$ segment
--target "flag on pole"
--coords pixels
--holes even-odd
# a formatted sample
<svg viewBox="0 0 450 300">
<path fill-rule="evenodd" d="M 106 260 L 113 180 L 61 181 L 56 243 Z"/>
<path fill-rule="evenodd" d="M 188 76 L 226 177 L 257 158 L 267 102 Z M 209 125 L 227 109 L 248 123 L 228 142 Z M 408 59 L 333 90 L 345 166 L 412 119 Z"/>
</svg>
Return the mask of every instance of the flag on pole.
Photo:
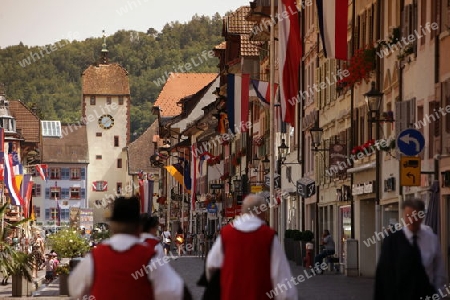
<svg viewBox="0 0 450 300">
<path fill-rule="evenodd" d="M 11 198 L 11 204 L 19 206 L 23 206 L 23 200 L 21 196 L 20 195 L 20 190 L 16 185 L 16 183 L 14 177 L 12 162 L 12 156 L 8 154 L 5 152 L 3 152 L 4 164 L 4 179 L 5 185 L 8 190 L 9 194 Z"/>
<path fill-rule="evenodd" d="M 347 60 L 347 32 L 348 10 L 348 0 L 317 0 L 318 18 L 320 33 L 324 51 L 325 57 L 330 58 L 334 58 L 343 60 Z"/>
<path fill-rule="evenodd" d="M 279 22 L 279 43 L 279 71 L 280 93 L 280 97 L 283 121 L 294 126 L 295 120 L 295 105 L 298 99 L 299 87 L 299 75 L 302 53 L 302 46 L 300 38 L 300 28 L 297 8 L 294 0 L 281 0 L 281 2 L 278 6 L 278 14 L 284 16 L 287 12 L 288 17 L 281 22 Z"/>
<path fill-rule="evenodd" d="M 47 180 L 46 175 L 46 170 L 48 169 L 48 165 L 44 164 L 37 164 L 36 167 L 36 169 L 39 174 L 41 178 L 41 179 L 46 181 Z"/>
<path fill-rule="evenodd" d="M 256 80 L 252 79 L 251 81 L 250 94 L 252 96 L 257 96 L 260 101 L 260 102 L 263 106 L 268 108 L 270 103 L 270 86 L 269 82 L 265 81 Z M 278 88 L 278 84 L 275 83 L 274 86 L 275 92 Z M 276 92 L 274 93 L 275 97 L 276 99 Z"/>
<path fill-rule="evenodd" d="M 32 175 L 30 174 L 26 174 L 24 175 L 23 176 L 22 183 L 20 189 L 20 194 L 22 198 L 24 201 L 24 205 L 23 212 L 26 218 L 29 216 L 29 201 L 31 197 L 32 187 L 33 186 Z"/>
<path fill-rule="evenodd" d="M 196 192 L 197 169 L 197 156 L 196 156 L 194 151 L 195 151 L 197 146 L 195 142 L 193 145 L 192 143 L 191 149 L 193 154 L 192 156 L 191 173 L 192 183 L 191 202 L 191 206 L 192 210 L 195 210 Z"/>
<path fill-rule="evenodd" d="M 246 131 L 247 127 L 245 124 L 248 122 L 249 108 L 249 96 L 250 78 L 249 74 L 231 74 L 231 73 L 227 75 L 227 110 L 229 125 L 229 127 L 233 133 L 236 133 L 236 129 L 240 129 L 241 133 L 242 132 Z"/>
<path fill-rule="evenodd" d="M 61 226 L 61 208 L 60 208 L 58 199 L 55 196 L 56 204 L 57 216 L 57 220 L 55 221 L 57 221 L 56 225 L 59 226 Z"/>
</svg>

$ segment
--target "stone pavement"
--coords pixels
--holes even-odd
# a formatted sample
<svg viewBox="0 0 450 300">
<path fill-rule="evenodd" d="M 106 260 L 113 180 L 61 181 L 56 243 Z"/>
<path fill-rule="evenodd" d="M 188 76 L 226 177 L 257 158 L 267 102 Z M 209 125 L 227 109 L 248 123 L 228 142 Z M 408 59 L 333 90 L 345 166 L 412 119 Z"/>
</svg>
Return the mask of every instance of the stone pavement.
<svg viewBox="0 0 450 300">
<path fill-rule="evenodd" d="M 311 276 L 296 286 L 300 300 L 326 300 L 330 299 L 337 300 L 359 300 L 372 299 L 373 291 L 374 279 L 370 278 L 356 277 L 349 277 L 331 272 L 325 272 L 324 275 Z M 184 279 L 192 294 L 194 299 L 200 300 L 204 289 L 196 285 L 196 281 L 200 278 L 204 268 L 204 260 L 196 257 L 182 257 L 172 262 L 172 266 Z M 297 266 L 291 262 L 290 264 L 293 276 L 305 275 L 305 268 Z"/>
<path fill-rule="evenodd" d="M 300 300 L 326 300 L 330 299 L 339 300 L 363 300 L 372 298 L 374 281 L 372 278 L 350 277 L 326 271 L 324 275 L 308 276 L 311 278 L 306 278 L 304 268 L 297 266 L 291 262 L 290 264 L 292 272 L 294 276 L 304 275 L 306 279 L 296 286 Z M 196 282 L 200 277 L 204 269 L 204 259 L 193 256 L 182 256 L 171 262 L 173 267 L 185 281 L 195 300 L 200 300 L 204 290 L 204 288 L 197 286 Z M 34 297 L 44 300 L 62 299 L 66 300 L 70 299 L 69 297 L 59 296 L 59 282 L 57 278 L 54 282 L 48 285 L 43 285 L 38 290 Z M 26 298 L 13 298 L 0 296 L 0 299 L 28 299 Z"/>
</svg>

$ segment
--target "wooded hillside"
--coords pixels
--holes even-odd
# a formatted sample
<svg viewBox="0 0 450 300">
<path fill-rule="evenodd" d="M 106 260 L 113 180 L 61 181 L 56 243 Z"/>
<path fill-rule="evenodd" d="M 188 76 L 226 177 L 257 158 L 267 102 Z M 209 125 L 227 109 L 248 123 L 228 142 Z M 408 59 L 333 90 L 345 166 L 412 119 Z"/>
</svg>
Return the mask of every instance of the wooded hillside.
<svg viewBox="0 0 450 300">
<path fill-rule="evenodd" d="M 217 72 L 217 58 L 201 56 L 221 42 L 222 17 L 218 14 L 212 17 L 195 15 L 188 23 L 170 22 L 160 32 L 150 27 L 147 32 L 119 31 L 106 39 L 109 55 L 109 61 L 118 63 L 128 70 L 130 77 L 132 105 L 131 114 L 131 127 L 132 139 L 138 137 L 154 119 L 150 112 L 152 105 L 163 86 L 169 72 L 181 72 L 178 66 L 190 63 L 193 68 L 187 72 Z M 0 83 L 5 83 L 7 99 L 19 99 L 31 107 L 36 104 L 41 119 L 58 120 L 69 123 L 79 121 L 81 114 L 81 74 L 89 65 L 99 61 L 100 51 L 104 40 L 100 37 L 70 42 L 65 40 L 41 47 L 31 47 L 21 44 L 0 49 Z"/>
</svg>

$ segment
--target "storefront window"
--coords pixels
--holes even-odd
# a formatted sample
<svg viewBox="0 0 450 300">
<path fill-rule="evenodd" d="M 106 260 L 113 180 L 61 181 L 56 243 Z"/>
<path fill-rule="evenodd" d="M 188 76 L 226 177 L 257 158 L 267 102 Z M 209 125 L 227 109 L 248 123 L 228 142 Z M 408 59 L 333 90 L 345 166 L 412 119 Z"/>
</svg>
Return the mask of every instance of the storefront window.
<svg viewBox="0 0 450 300">
<path fill-rule="evenodd" d="M 349 205 L 345 206 L 341 206 L 340 209 L 340 215 L 339 213 L 341 227 L 340 234 L 339 252 L 339 256 L 341 259 L 341 261 L 344 261 L 345 257 L 344 249 L 344 245 L 346 240 L 351 237 L 351 221 L 352 223 L 351 216 L 351 207 L 352 206 Z"/>
</svg>

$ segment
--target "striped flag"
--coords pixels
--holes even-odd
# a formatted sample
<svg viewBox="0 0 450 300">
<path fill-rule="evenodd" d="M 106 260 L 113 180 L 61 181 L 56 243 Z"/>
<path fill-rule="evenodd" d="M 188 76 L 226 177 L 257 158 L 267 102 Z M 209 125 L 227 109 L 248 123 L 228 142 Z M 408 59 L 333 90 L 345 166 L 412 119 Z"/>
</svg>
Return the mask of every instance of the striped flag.
<svg viewBox="0 0 450 300">
<path fill-rule="evenodd" d="M 59 226 L 61 225 L 61 207 L 60 207 L 58 199 L 55 197 L 56 202 L 57 218 L 56 223 L 57 221 L 56 225 Z"/>
<path fill-rule="evenodd" d="M 46 175 L 46 171 L 48 167 L 48 165 L 44 164 L 38 164 L 34 167 L 36 167 L 36 170 L 39 174 L 42 180 L 47 180 Z"/>
<path fill-rule="evenodd" d="M 278 6 L 278 11 L 279 15 L 284 15 L 288 14 L 288 18 L 279 23 L 278 42 L 279 48 L 279 71 L 280 93 L 280 99 L 282 111 L 282 120 L 294 127 L 295 121 L 295 104 L 296 104 L 299 91 L 299 75 L 302 53 L 302 46 L 300 38 L 300 28 L 299 24 L 298 11 L 294 0 L 281 0 L 281 2 Z"/>
<path fill-rule="evenodd" d="M 319 24 L 320 31 L 325 57 L 330 58 L 334 58 L 343 60 L 347 60 L 347 36 L 348 0 L 317 0 L 317 4 Z"/>
<path fill-rule="evenodd" d="M 269 82 L 265 81 L 256 80 L 252 79 L 251 82 L 250 95 L 258 97 L 258 98 L 263 106 L 268 107 L 270 103 L 270 86 Z M 274 85 L 275 91 L 277 91 L 279 85 L 275 83 Z M 276 95 L 276 92 L 275 93 L 274 95 Z"/>
<path fill-rule="evenodd" d="M 231 74 L 231 73 L 227 75 L 227 107 L 229 126 L 233 133 L 236 133 L 236 129 L 240 129 L 242 133 L 247 130 L 247 126 L 242 126 L 248 122 L 249 108 L 249 95 L 250 79 L 249 74 Z"/>
<path fill-rule="evenodd" d="M 191 173 L 192 183 L 191 202 L 191 206 L 192 210 L 195 210 L 196 192 L 197 169 L 197 157 L 196 155 L 192 155 Z M 195 143 L 191 145 L 192 149 L 192 153 L 196 153 L 194 151 L 196 150 L 197 146 L 197 144 Z"/>
<path fill-rule="evenodd" d="M 20 194 L 22 198 L 24 201 L 24 207 L 23 211 L 26 217 L 30 216 L 29 215 L 29 203 L 31 199 L 32 189 L 33 185 L 32 176 L 31 174 L 24 174 L 23 177 L 22 183 L 20 189 Z"/>
<path fill-rule="evenodd" d="M 10 155 L 5 152 L 3 152 L 4 164 L 4 181 L 9 193 L 13 205 L 22 206 L 23 206 L 24 202 L 21 196 L 20 195 L 20 191 L 16 184 L 13 171 L 12 160 L 12 155 Z"/>
</svg>

